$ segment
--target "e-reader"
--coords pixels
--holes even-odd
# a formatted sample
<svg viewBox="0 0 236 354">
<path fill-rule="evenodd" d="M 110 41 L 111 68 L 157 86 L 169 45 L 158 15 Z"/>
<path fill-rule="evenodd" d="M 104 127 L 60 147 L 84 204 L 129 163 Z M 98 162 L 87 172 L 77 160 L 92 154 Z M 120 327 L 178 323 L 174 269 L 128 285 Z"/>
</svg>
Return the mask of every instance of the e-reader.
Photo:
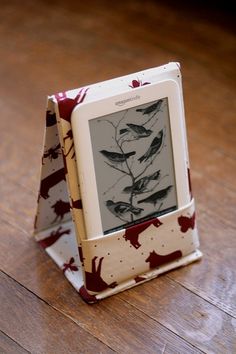
<svg viewBox="0 0 236 354">
<path fill-rule="evenodd" d="M 183 102 L 176 72 L 170 73 L 170 77 L 159 82 L 135 88 L 117 95 L 112 95 L 95 101 L 79 104 L 72 113 L 72 127 L 80 187 L 81 191 L 86 233 L 88 239 L 103 236 L 162 215 L 173 212 L 190 202 L 186 162 L 187 158 Z"/>
</svg>

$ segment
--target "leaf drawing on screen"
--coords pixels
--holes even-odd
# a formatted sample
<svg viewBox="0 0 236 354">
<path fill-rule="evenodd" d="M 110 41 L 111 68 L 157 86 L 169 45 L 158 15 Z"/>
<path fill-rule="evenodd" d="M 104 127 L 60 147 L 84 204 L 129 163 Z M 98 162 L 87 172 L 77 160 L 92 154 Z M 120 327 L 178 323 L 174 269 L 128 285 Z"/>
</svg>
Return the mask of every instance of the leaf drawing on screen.
<svg viewBox="0 0 236 354">
<path fill-rule="evenodd" d="M 172 185 L 158 191 L 156 189 L 162 179 L 168 176 L 167 174 L 163 176 L 160 169 L 153 170 L 153 163 L 161 152 L 164 146 L 165 134 L 166 128 L 165 126 L 158 130 L 153 128 L 158 120 L 158 112 L 160 112 L 163 101 L 162 99 L 144 108 L 136 108 L 137 122 L 139 117 L 143 122 L 139 124 L 135 124 L 130 122 L 131 119 L 128 113 L 128 109 L 122 112 L 121 118 L 115 122 L 110 119 L 102 119 L 97 122 L 102 123 L 110 124 L 113 144 L 106 148 L 99 150 L 100 154 L 104 157 L 104 163 L 112 169 L 119 171 L 116 181 L 104 194 L 111 190 L 114 190 L 116 186 L 120 182 L 122 178 L 125 178 L 126 184 L 118 193 L 114 193 L 112 198 L 105 200 L 105 206 L 115 217 L 126 223 L 132 222 L 141 217 L 147 203 L 151 204 L 159 211 L 163 204 L 163 200 L 167 197 Z M 147 197 L 137 201 L 138 196 L 144 193 L 152 194 Z M 136 204 L 144 204 L 141 208 Z M 140 154 L 140 145 L 142 148 L 142 154 Z M 150 122 L 149 127 L 146 125 Z M 130 179 L 130 183 L 126 182 Z"/>
</svg>

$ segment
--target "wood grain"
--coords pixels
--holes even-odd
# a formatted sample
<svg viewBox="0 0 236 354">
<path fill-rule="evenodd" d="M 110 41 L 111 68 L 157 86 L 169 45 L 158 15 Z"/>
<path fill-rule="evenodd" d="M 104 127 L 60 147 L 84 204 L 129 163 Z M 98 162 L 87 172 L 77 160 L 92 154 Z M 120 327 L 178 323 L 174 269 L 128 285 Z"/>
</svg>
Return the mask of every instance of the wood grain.
<svg viewBox="0 0 236 354">
<path fill-rule="evenodd" d="M 0 351 L 1 353 L 18 354 L 25 354 L 30 352 L 28 351 L 23 348 L 9 337 L 6 335 L 1 331 L 0 334 Z"/>
<path fill-rule="evenodd" d="M 125 292 L 120 295 L 124 300 L 141 310 L 181 337 L 200 349 L 204 352 L 225 353 L 233 353 L 235 348 L 235 343 L 233 339 L 235 332 L 234 326 L 231 324 L 232 317 L 217 309 L 192 292 L 188 291 L 180 285 L 179 286 L 173 281 L 167 278 L 160 277 L 157 281 L 153 281 L 147 284 L 143 287 L 138 287 L 130 291 Z"/>
<path fill-rule="evenodd" d="M 48 2 L 41 0 L 34 2 L 27 0 L 22 3 L 15 1 L 1 1 L 0 20 L 0 52 L 1 56 L 0 75 L 0 105 L 1 109 L 0 130 L 0 190 L 1 194 L 0 213 L 1 246 L 0 250 L 1 278 L 1 339 L 0 350 L 4 353 L 79 353 L 107 352 L 130 353 L 236 353 L 236 261 L 235 257 L 236 241 L 236 179 L 236 137 L 235 61 L 236 47 L 235 24 L 229 11 L 209 1 L 203 5 L 182 1 L 177 3 L 171 0 L 161 3 L 154 0 L 115 2 L 89 0 L 84 2 L 70 0 L 66 2 L 62 0 Z M 197 220 L 204 257 L 202 261 L 170 273 L 141 286 L 105 300 L 94 306 L 86 305 L 66 280 L 61 272 L 32 238 L 32 228 L 36 205 L 43 134 L 46 96 L 52 93 L 88 84 L 176 60 L 182 64 L 186 117 L 193 189 L 197 205 Z"/>
<path fill-rule="evenodd" d="M 4 292 L 1 290 L 1 302 L 2 306 L 1 315 L 1 327 L 6 334 L 14 339 L 24 347 L 31 352 L 42 353 L 68 353 L 89 352 L 110 353 L 114 352 L 85 331 L 72 320 L 46 304 L 40 299 L 10 278 L 2 273 L 1 276 L 1 283 L 4 283 Z M 67 339 L 70 335 L 70 340 Z M 22 324 L 22 317 L 24 321 Z"/>
</svg>

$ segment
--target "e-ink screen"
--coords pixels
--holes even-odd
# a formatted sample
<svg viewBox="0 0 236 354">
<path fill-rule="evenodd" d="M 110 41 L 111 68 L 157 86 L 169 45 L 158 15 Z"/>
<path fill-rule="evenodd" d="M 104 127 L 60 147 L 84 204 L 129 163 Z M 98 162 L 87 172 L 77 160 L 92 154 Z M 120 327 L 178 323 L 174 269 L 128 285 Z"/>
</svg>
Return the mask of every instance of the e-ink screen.
<svg viewBox="0 0 236 354">
<path fill-rule="evenodd" d="M 177 196 L 169 116 L 168 97 L 90 120 L 89 124 L 99 204 L 102 224 L 104 234 L 116 231 L 167 213 L 177 209 Z"/>
</svg>

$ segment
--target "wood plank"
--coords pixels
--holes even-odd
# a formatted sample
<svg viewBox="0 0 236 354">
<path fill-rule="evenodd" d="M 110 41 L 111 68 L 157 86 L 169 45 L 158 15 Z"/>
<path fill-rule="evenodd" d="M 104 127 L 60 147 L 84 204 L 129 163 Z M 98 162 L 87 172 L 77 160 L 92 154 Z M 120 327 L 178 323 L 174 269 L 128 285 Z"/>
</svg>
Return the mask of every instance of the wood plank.
<svg viewBox="0 0 236 354">
<path fill-rule="evenodd" d="M 135 41 L 135 45 L 139 44 L 143 47 L 145 43 L 150 47 L 158 42 L 159 45 L 166 50 L 172 50 L 178 56 L 189 56 L 193 58 L 198 62 L 202 62 L 206 66 L 210 65 L 213 70 L 215 69 L 215 76 L 223 77 L 227 74 L 227 80 L 232 74 L 235 78 L 235 73 L 233 69 L 233 53 L 235 53 L 235 47 L 231 45 L 235 40 L 234 34 L 216 26 L 209 26 L 208 18 L 200 17 L 195 16 L 198 8 L 192 7 L 191 16 L 186 14 L 183 7 L 175 7 L 175 11 L 171 11 L 173 4 L 169 6 L 159 4 L 157 12 L 156 2 L 148 1 L 143 4 L 132 1 L 127 1 L 125 5 L 117 3 L 115 6 L 115 12 L 105 11 L 106 21 L 110 21 L 116 28 L 126 28 L 125 33 L 115 32 L 114 37 L 125 42 L 131 43 Z M 227 54 L 229 58 L 229 66 L 220 72 L 215 64 L 222 63 L 222 59 L 224 59 Z M 104 10 L 101 6 L 97 6 L 96 11 L 99 15 Z M 213 37 L 218 45 L 210 45 L 213 41 Z M 142 27 L 137 19 L 142 17 Z M 170 34 L 166 43 L 166 34 Z M 178 31 L 174 30 L 178 27 Z"/>
<path fill-rule="evenodd" d="M 190 162 L 195 173 L 199 172 L 204 175 L 203 178 L 206 179 L 210 179 L 214 184 L 214 182 L 232 191 L 236 191 L 236 181 L 235 177 L 236 169 L 236 159 L 230 156 L 228 156 L 221 151 L 215 148 L 210 147 L 205 145 L 201 139 L 193 138 L 189 146 L 189 151 L 191 160 Z M 226 139 L 226 134 L 223 138 Z M 191 162 L 193 160 L 193 165 Z"/>
<path fill-rule="evenodd" d="M 25 354 L 29 353 L 28 351 L 23 348 L 13 340 L 2 332 L 1 330 L 0 332 L 0 352 L 3 354 Z"/>
<path fill-rule="evenodd" d="M 8 274 L 19 282 L 25 287 L 42 299 L 60 313 L 64 314 L 71 319 L 86 331 L 114 350 L 121 353 L 127 352 L 128 353 L 161 353 L 165 349 L 169 353 L 176 353 L 176 347 L 182 353 L 199 353 L 199 350 L 168 329 L 167 329 L 156 321 L 121 299 L 117 296 L 106 299 L 99 303 L 91 306 L 84 303 L 80 297 L 64 277 L 62 273 L 47 255 L 40 249 L 36 243 L 32 244 L 33 240 L 27 240 L 27 235 L 18 232 L 14 234 L 12 226 L 5 225 L 5 231 L 9 244 L 14 243 L 17 238 L 25 239 L 20 246 L 18 242 L 17 254 L 13 251 L 14 255 L 9 255 L 9 259 L 5 257 L 6 251 L 10 247 L 2 248 L 0 255 L 3 268 Z M 38 311 L 37 309 L 39 305 L 35 304 L 35 300 L 30 298 L 27 310 L 33 312 L 33 317 L 38 317 Z M 30 348 L 25 343 L 21 342 L 19 337 L 15 333 L 10 336 L 27 349 Z M 57 318 L 57 314 L 49 312 L 51 316 Z M 31 310 L 31 306 L 36 306 L 36 311 Z M 19 305 L 14 303 L 13 309 Z M 36 327 L 35 322 L 31 326 Z M 28 317 L 24 321 L 28 322 Z"/>
<path fill-rule="evenodd" d="M 6 182 L 1 189 L 2 198 L 2 202 L 0 206 L 1 213 L 1 217 L 15 225 L 20 229 L 25 230 L 29 233 L 33 231 L 33 223 L 34 217 L 36 210 L 36 205 L 37 195 L 36 190 L 34 194 L 26 189 L 24 185 L 16 183 L 12 183 L 11 180 L 6 178 Z M 8 197 L 11 196 L 11 198 Z"/>
<path fill-rule="evenodd" d="M 144 285 L 125 292 L 118 296 L 158 321 L 164 326 L 168 328 L 204 352 L 221 353 L 234 353 L 236 349 L 235 320 L 232 317 L 217 309 L 212 305 L 202 299 L 174 282 L 166 277 L 160 277 L 160 278 L 149 282 Z"/>
<path fill-rule="evenodd" d="M 236 318 L 236 278 L 235 255 L 236 244 L 235 233 L 235 229 L 228 225 L 222 217 L 216 218 L 215 214 L 211 210 L 199 212 L 198 219 L 199 231 L 201 238 L 201 248 L 204 254 L 203 260 L 192 266 L 180 269 L 180 270 L 169 273 L 168 277 L 182 285 L 204 299 L 213 304 L 227 313 Z"/>
<path fill-rule="evenodd" d="M 77 324 L 67 317 L 49 306 L 15 281 L 1 272 L 1 285 L 2 291 L 0 292 L 1 300 L 1 317 L 0 321 L 2 330 L 11 338 L 29 351 L 40 353 L 70 353 L 87 352 L 112 353 L 113 351 L 85 331 Z"/>
<path fill-rule="evenodd" d="M 226 223 L 230 225 L 235 229 L 235 212 L 236 190 L 232 190 L 223 185 L 222 181 L 215 181 L 206 175 L 200 170 L 191 169 L 192 173 L 193 188 L 193 192 L 197 202 L 197 206 L 204 210 L 211 210 L 213 213 L 212 218 L 219 218 L 223 219 Z"/>
<path fill-rule="evenodd" d="M 222 130 L 222 128 L 207 120 L 203 124 L 200 122 L 196 123 L 196 122 L 188 124 L 189 145 L 191 149 L 191 142 L 195 137 L 199 142 L 199 137 L 201 137 L 203 142 L 208 145 L 211 150 L 217 148 L 218 152 L 222 152 L 226 157 L 230 157 L 235 159 L 236 155 L 235 150 L 235 137 L 225 134 Z M 211 131 L 212 134 L 207 133 Z"/>
</svg>

